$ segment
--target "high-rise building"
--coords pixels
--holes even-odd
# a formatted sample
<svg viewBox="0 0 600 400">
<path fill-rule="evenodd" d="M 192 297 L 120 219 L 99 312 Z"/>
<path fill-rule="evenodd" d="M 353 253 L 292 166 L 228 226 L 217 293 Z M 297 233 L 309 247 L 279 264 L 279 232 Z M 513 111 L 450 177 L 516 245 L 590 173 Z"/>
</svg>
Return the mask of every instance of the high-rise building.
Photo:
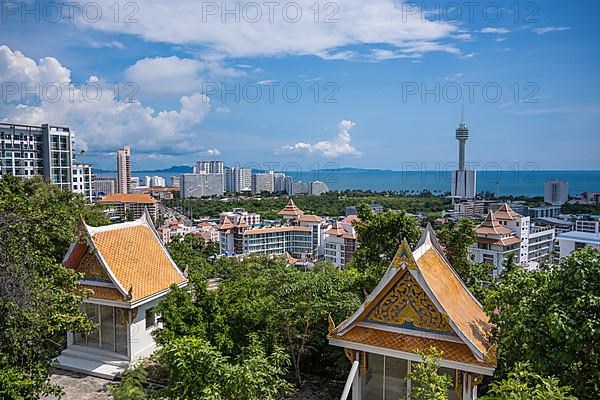
<svg viewBox="0 0 600 400">
<path fill-rule="evenodd" d="M 97 178 L 93 180 L 94 199 L 95 198 L 97 199 L 114 194 L 116 190 L 116 178 Z"/>
<path fill-rule="evenodd" d="M 72 191 L 75 193 L 82 194 L 86 201 L 91 202 L 93 201 L 94 197 L 93 180 L 92 167 L 90 164 L 78 163 L 74 163 L 72 172 L 73 176 L 72 183 Z"/>
<path fill-rule="evenodd" d="M 258 173 L 252 174 L 252 194 L 260 194 L 264 192 L 273 193 L 274 189 L 274 175 L 272 171 L 267 173 Z"/>
<path fill-rule="evenodd" d="M 205 197 L 222 196 L 224 192 L 223 180 L 223 174 L 202 173 L 200 174 L 183 174 L 180 178 L 180 193 L 182 198 L 187 198 L 194 197 L 198 198 Z"/>
<path fill-rule="evenodd" d="M 562 205 L 568 201 L 568 182 L 564 181 L 556 180 L 552 180 L 550 181 L 546 181 L 544 187 L 544 202 L 554 205 Z"/>
<path fill-rule="evenodd" d="M 454 198 L 474 198 L 476 193 L 476 175 L 475 171 L 467 170 L 465 163 L 466 153 L 466 142 L 469 138 L 470 134 L 465 122 L 461 121 L 459 126 L 456 130 L 456 138 L 459 143 L 459 157 L 458 170 L 454 171 L 452 175 L 452 182 L 451 193 Z"/>
<path fill-rule="evenodd" d="M 125 145 L 122 149 L 118 150 L 117 155 L 117 189 L 118 193 L 127 194 L 132 192 L 131 177 L 131 151 L 129 145 Z"/>
<path fill-rule="evenodd" d="M 224 169 L 224 186 L 225 192 L 234 193 L 248 192 L 251 191 L 252 181 L 252 174 L 250 169 L 243 168 L 237 167 L 228 167 Z"/>
<path fill-rule="evenodd" d="M 0 174 L 10 174 L 23 179 L 38 176 L 43 177 L 45 181 L 49 182 L 65 190 L 72 190 L 72 177 L 73 151 L 72 147 L 73 137 L 69 127 L 45 124 L 39 125 L 31 125 L 0 123 Z"/>
<path fill-rule="evenodd" d="M 290 196 L 294 194 L 293 191 L 293 178 L 290 176 L 285 176 L 284 181 L 284 192 Z"/>
<path fill-rule="evenodd" d="M 285 191 L 285 180 L 286 176 L 285 173 L 275 173 L 273 174 L 274 180 L 274 191 L 277 193 L 284 193 Z"/>
<path fill-rule="evenodd" d="M 320 196 L 320 195 L 328 192 L 329 190 L 328 186 L 323 182 L 321 181 L 314 181 L 310 183 L 310 193 L 311 195 Z"/>
<path fill-rule="evenodd" d="M 213 160 L 211 161 L 196 161 L 195 173 L 202 174 L 200 173 L 211 174 L 224 174 L 224 165 L 223 161 Z"/>
</svg>

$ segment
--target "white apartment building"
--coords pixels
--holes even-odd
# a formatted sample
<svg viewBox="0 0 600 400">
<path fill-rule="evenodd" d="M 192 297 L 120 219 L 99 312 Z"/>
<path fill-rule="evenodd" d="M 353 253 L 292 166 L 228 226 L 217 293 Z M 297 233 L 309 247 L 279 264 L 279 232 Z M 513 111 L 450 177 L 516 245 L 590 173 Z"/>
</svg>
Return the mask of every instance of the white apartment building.
<svg viewBox="0 0 600 400">
<path fill-rule="evenodd" d="M 73 163 L 73 167 L 72 174 L 73 175 L 72 190 L 75 193 L 81 194 L 89 203 L 93 202 L 94 198 L 93 176 L 92 171 L 92 166 L 89 164 L 77 163 Z"/>
<path fill-rule="evenodd" d="M 55 126 L 47 124 L 37 125 L 29 125 L 0 123 L 0 175 L 9 174 L 23 179 L 38 176 L 64 190 L 72 190 L 73 138 L 71 128 L 64 126 Z"/>
<path fill-rule="evenodd" d="M 261 216 L 256 213 L 251 213 L 247 212 L 244 208 L 235 208 L 230 212 L 222 212 L 220 215 L 220 219 L 223 220 L 226 216 L 234 225 L 238 225 L 242 219 L 251 227 L 260 225 L 261 221 Z"/>
<path fill-rule="evenodd" d="M 200 174 L 224 174 L 224 165 L 223 161 L 214 160 L 210 161 L 196 161 L 195 173 Z"/>
<path fill-rule="evenodd" d="M 357 234 L 351 223 L 343 221 L 336 221 L 331 228 L 327 229 L 324 233 L 324 259 L 341 268 L 344 268 L 346 264 L 352 258 L 357 247 Z"/>
<path fill-rule="evenodd" d="M 546 181 L 544 187 L 544 202 L 554 205 L 561 205 L 567 202 L 569 193 L 568 188 L 568 182 L 564 181 L 556 180 L 552 180 L 550 181 Z"/>
<path fill-rule="evenodd" d="M 531 225 L 529 217 L 522 216 L 514 211 L 505 203 L 495 212 L 490 211 L 486 219 L 476 230 L 478 236 L 476 245 L 471 246 L 469 250 L 477 262 L 486 262 L 495 266 L 497 274 L 503 273 L 503 262 L 509 254 L 514 254 L 516 263 L 534 266 L 544 258 L 548 258 L 552 255 L 555 231 L 553 227 Z"/>
<path fill-rule="evenodd" d="M 321 181 L 314 181 L 310 183 L 310 193 L 311 195 L 320 196 L 320 195 L 328 192 L 329 190 L 328 186 L 323 182 Z"/>
<path fill-rule="evenodd" d="M 246 168 L 232 167 L 230 168 L 228 167 L 224 169 L 224 188 L 225 192 L 231 193 L 235 193 L 250 192 L 252 188 L 252 175 L 251 170 Z"/>
<path fill-rule="evenodd" d="M 560 259 L 570 256 L 574 251 L 586 247 L 591 247 L 600 251 L 600 234 L 598 233 L 573 231 L 559 234 L 556 239 L 559 247 L 559 255 Z"/>
<path fill-rule="evenodd" d="M 113 178 L 96 178 L 93 182 L 94 198 L 100 198 L 114 194 L 116 191 L 116 180 Z"/>
<path fill-rule="evenodd" d="M 575 220 L 575 230 L 573 231 L 561 233 L 556 238 L 558 249 L 558 255 L 560 259 L 569 256 L 574 251 L 586 247 L 591 247 L 600 250 L 600 220 Z"/>
<path fill-rule="evenodd" d="M 182 198 L 188 198 L 193 197 L 197 198 L 218 196 L 222 196 L 224 192 L 224 185 L 223 174 L 202 173 L 200 174 L 183 174 L 180 178 L 180 193 Z"/>
<path fill-rule="evenodd" d="M 272 171 L 267 173 L 258 173 L 252 174 L 252 185 L 251 189 L 253 194 L 260 194 L 264 192 L 270 193 L 274 193 L 274 174 Z"/>
</svg>

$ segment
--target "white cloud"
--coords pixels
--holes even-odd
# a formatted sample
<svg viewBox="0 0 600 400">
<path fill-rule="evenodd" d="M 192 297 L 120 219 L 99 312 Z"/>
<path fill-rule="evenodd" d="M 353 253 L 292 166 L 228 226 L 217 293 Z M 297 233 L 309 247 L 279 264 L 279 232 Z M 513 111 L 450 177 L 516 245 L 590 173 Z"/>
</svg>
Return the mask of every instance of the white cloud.
<svg viewBox="0 0 600 400">
<path fill-rule="evenodd" d="M 486 28 L 485 28 L 480 31 L 481 33 L 496 34 L 506 34 L 510 32 L 510 30 L 503 28 L 488 27 Z"/>
<path fill-rule="evenodd" d="M 338 134 L 332 139 L 318 142 L 314 144 L 300 142 L 290 145 L 283 146 L 282 151 L 285 152 L 292 152 L 310 154 L 316 153 L 329 158 L 334 158 L 342 156 L 359 156 L 363 154 L 351 145 L 351 136 L 349 131 L 357 124 L 350 120 L 341 120 L 338 125 Z"/>
<path fill-rule="evenodd" d="M 239 8 L 237 15 L 223 13 L 226 3 L 211 3 L 186 0 L 171 2 L 167 7 L 163 0 L 146 0 L 135 15 L 136 23 L 115 22 L 111 15 L 105 14 L 98 22 L 90 23 L 81 18 L 76 21 L 80 26 L 101 31 L 123 33 L 137 36 L 149 41 L 188 46 L 202 46 L 222 57 L 248 57 L 286 55 L 313 55 L 327 59 L 361 59 L 369 56 L 370 48 L 365 51 L 346 48 L 352 46 L 389 46 L 398 51 L 408 53 L 446 52 L 452 54 L 460 53 L 452 41 L 468 39 L 468 34 L 455 23 L 424 18 L 422 11 L 408 12 L 403 2 L 396 0 L 346 0 L 337 8 L 319 3 L 318 22 L 315 22 L 314 0 L 278 3 L 271 8 L 266 3 L 243 0 L 234 2 Z M 112 5 L 113 0 L 96 0 L 100 8 L 107 9 Z M 298 9 L 302 12 L 298 21 L 291 22 Z M 256 4 L 260 7 L 258 20 L 251 21 L 256 15 Z M 82 2 L 82 7 L 90 1 Z M 334 21 L 326 22 L 327 17 Z M 227 3 L 230 10 L 232 5 Z"/>
<path fill-rule="evenodd" d="M 221 151 L 215 148 L 216 149 L 209 149 L 202 153 L 205 155 L 208 156 L 219 156 L 221 153 Z"/>
<path fill-rule="evenodd" d="M 532 30 L 539 35 L 552 32 L 557 32 L 569 30 L 572 28 L 563 26 L 554 27 L 556 26 L 552 26 L 550 27 L 536 28 Z"/>
<path fill-rule="evenodd" d="M 225 106 L 220 106 L 215 109 L 215 111 L 218 113 L 230 113 L 231 111 L 231 109 L 229 107 Z"/>
<path fill-rule="evenodd" d="M 78 149 L 87 150 L 91 153 L 108 153 L 127 143 L 132 145 L 137 153 L 186 154 L 205 150 L 204 146 L 198 145 L 199 140 L 192 130 L 205 118 L 211 107 L 209 98 L 199 93 L 195 93 L 181 97 L 179 109 L 158 111 L 143 105 L 139 101 L 125 102 L 113 98 L 114 90 L 111 82 L 105 82 L 97 76 L 91 76 L 87 81 L 89 86 L 79 87 L 72 84 L 71 72 L 52 57 L 42 58 L 37 62 L 18 51 L 13 51 L 6 46 L 0 46 L 0 82 L 17 82 L 30 88 L 37 84 L 41 87 L 51 84 L 58 84 L 63 88 L 61 96 L 49 95 L 41 91 L 35 102 L 18 93 L 0 105 L 0 116 L 6 121 L 26 123 L 50 123 L 70 125 L 75 131 Z M 96 88 L 101 90 L 102 97 L 96 98 Z"/>
<path fill-rule="evenodd" d="M 123 43 L 119 41 L 113 40 L 115 41 L 96 41 L 92 40 L 91 42 L 90 40 L 89 46 L 93 48 L 109 48 L 124 49 L 125 47 Z"/>
<path fill-rule="evenodd" d="M 140 96 L 181 95 L 203 90 L 203 84 L 217 78 L 244 76 L 244 72 L 222 66 L 219 62 L 210 62 L 187 58 L 181 58 L 176 56 L 141 59 L 126 69 L 124 75 L 127 80 L 136 84 L 139 89 Z"/>
</svg>

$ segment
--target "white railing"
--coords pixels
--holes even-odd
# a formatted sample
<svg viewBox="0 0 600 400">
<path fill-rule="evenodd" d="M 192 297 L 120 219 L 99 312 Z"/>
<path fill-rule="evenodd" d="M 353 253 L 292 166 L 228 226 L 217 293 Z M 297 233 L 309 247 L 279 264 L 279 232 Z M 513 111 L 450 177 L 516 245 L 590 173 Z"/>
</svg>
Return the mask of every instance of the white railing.
<svg viewBox="0 0 600 400">
<path fill-rule="evenodd" d="M 353 384 L 354 380 L 355 377 L 358 372 L 359 366 L 359 361 L 357 360 L 353 362 L 353 363 L 350 371 L 345 385 L 340 400 L 347 400 L 349 394 Z"/>
</svg>

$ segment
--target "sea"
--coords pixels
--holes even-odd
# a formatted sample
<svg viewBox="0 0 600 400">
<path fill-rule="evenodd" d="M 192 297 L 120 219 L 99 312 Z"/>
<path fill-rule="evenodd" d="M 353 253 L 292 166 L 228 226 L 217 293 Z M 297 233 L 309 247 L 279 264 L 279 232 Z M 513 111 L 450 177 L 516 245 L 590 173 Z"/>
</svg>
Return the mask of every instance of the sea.
<svg viewBox="0 0 600 400">
<path fill-rule="evenodd" d="M 402 171 L 344 168 L 337 170 L 315 170 L 299 172 L 287 172 L 294 180 L 307 182 L 318 180 L 325 182 L 331 190 L 345 190 L 398 191 L 419 192 L 427 190 L 435 194 L 442 194 L 450 191 L 451 181 L 451 173 L 447 171 Z M 511 170 L 477 171 L 477 189 L 479 193 L 486 191 L 501 196 L 544 196 L 544 183 L 549 180 L 560 180 L 568 182 L 570 195 L 577 195 L 583 192 L 600 192 L 600 170 L 535 170 L 529 171 L 521 170 L 509 171 Z M 155 175 L 164 177 L 169 185 L 170 176 L 179 175 L 181 172 L 142 171 L 131 174 L 141 178 Z"/>
</svg>

